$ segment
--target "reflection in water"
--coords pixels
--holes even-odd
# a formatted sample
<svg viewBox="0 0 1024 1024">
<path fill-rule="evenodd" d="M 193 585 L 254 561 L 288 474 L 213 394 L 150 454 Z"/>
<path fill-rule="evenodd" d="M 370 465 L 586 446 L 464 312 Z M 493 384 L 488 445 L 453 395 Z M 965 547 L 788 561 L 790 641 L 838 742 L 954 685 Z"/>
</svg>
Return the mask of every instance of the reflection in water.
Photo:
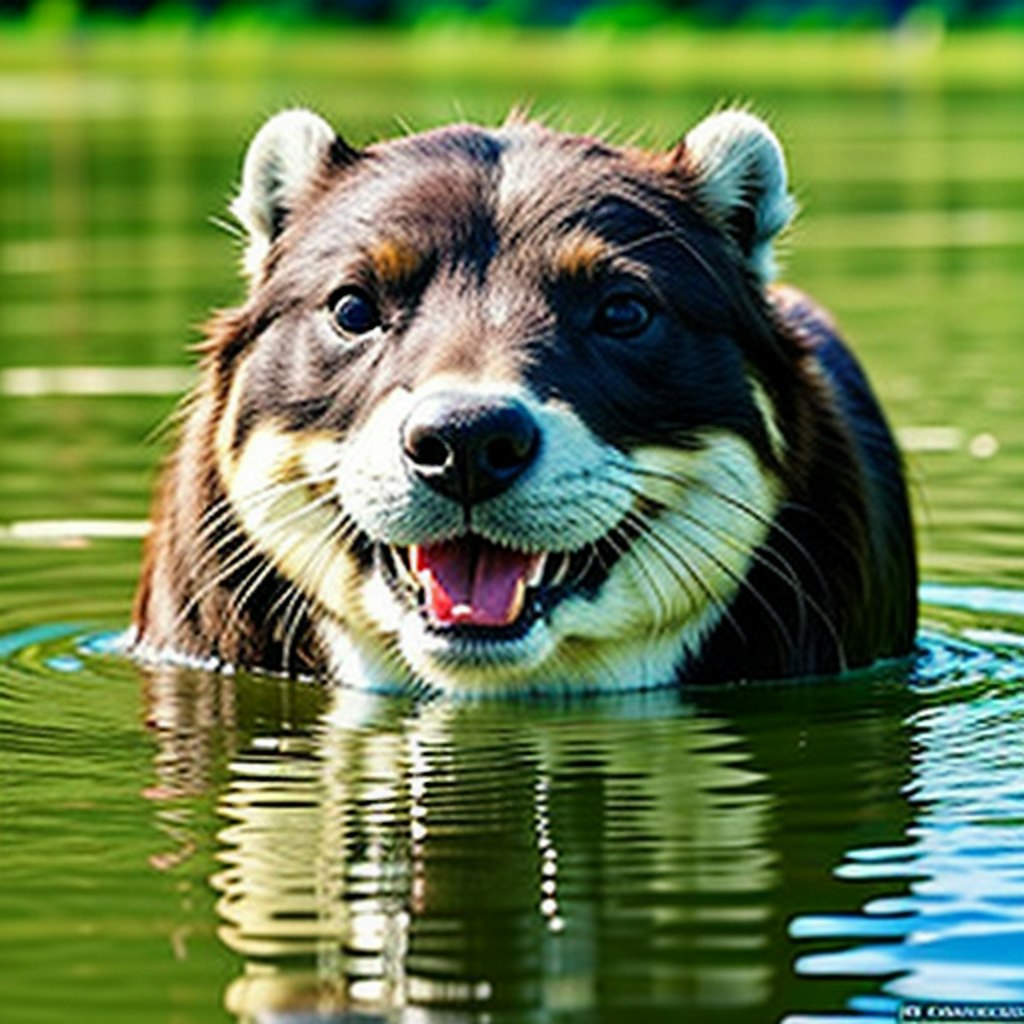
<svg viewBox="0 0 1024 1024">
<path fill-rule="evenodd" d="M 230 824 L 221 832 L 223 870 L 216 876 L 225 943 L 245 957 L 246 969 L 228 993 L 228 1004 L 245 1020 L 275 1006 L 295 1011 L 415 1007 L 506 1014 L 518 1021 L 533 1013 L 644 1012 L 643 1019 L 676 1019 L 681 1007 L 715 1008 L 729 1020 L 766 1001 L 772 970 L 765 954 L 776 865 L 765 841 L 772 804 L 724 723 L 673 707 L 657 717 L 607 718 L 491 708 L 440 706 L 400 710 L 345 693 L 314 735 L 257 737 L 236 755 L 221 806 Z"/>
<path fill-rule="evenodd" d="M 857 914 L 806 915 L 793 922 L 795 938 L 856 940 L 856 944 L 838 952 L 807 955 L 796 966 L 805 975 L 890 978 L 884 989 L 897 999 L 1003 1002 L 1024 1002 L 1024 747 L 1020 739 L 1024 726 L 1024 666 L 992 651 L 955 644 L 956 664 L 938 648 L 917 679 L 918 707 L 907 719 L 913 776 L 903 790 L 915 816 L 902 844 L 850 849 L 836 873 L 841 880 L 888 884 L 890 895 L 869 900 Z"/>
<path fill-rule="evenodd" d="M 169 412 L 184 380 L 186 327 L 237 291 L 236 259 L 204 214 L 222 209 L 243 128 L 290 97 L 344 98 L 344 120 L 355 142 L 381 134 L 398 111 L 424 127 L 450 115 L 451 80 L 424 86 L 419 35 L 401 52 L 375 48 L 355 71 L 339 62 L 335 38 L 318 51 L 209 39 L 170 35 L 165 59 L 81 37 L 42 60 L 28 37 L 11 37 L 6 96 L 18 109 L 0 122 L 2 316 L 0 515 L 0 1019 L 41 1024 L 222 1021 L 221 992 L 247 1022 L 300 1021 L 300 1008 L 365 1007 L 368 1016 L 438 1021 L 508 1007 L 514 1021 L 566 1019 L 774 1022 L 799 1009 L 817 1020 L 870 1013 L 889 1021 L 899 995 L 1020 993 L 1022 856 L 1020 700 L 1024 562 L 1021 288 L 1024 260 L 1020 75 L 1003 89 L 989 39 L 952 58 L 960 84 L 926 73 L 917 48 L 884 46 L 850 89 L 813 70 L 814 87 L 795 88 L 788 54 L 781 79 L 756 45 L 710 81 L 678 62 L 680 80 L 571 92 L 572 121 L 646 125 L 649 139 L 675 139 L 681 111 L 711 108 L 744 74 L 759 108 L 780 114 L 807 192 L 791 274 L 840 314 L 910 451 L 929 616 L 982 647 L 931 644 L 929 678 L 694 696 L 691 707 L 622 705 L 616 713 L 385 708 L 320 727 L 323 693 L 311 687 L 174 672 L 149 679 L 148 735 L 139 730 L 135 666 L 81 653 L 69 639 L 77 629 L 124 626 L 137 571 L 138 547 L 115 538 L 140 533 L 159 447 L 140 443 Z M 494 121 L 518 98 L 497 81 L 465 92 L 468 118 Z M 517 68 L 515 92 L 535 84 L 539 107 L 564 106 L 568 93 Z M 214 873 L 223 895 L 218 920 L 204 883 Z"/>
<path fill-rule="evenodd" d="M 224 1000 L 243 1024 L 339 1024 L 343 1021 L 463 1022 L 672 1022 L 685 1018 L 731 1022 L 893 1020 L 899 999 L 1024 999 L 1024 793 L 1020 788 L 1024 751 L 1018 743 L 1024 700 L 1009 679 L 1017 663 L 993 649 L 932 637 L 917 669 L 820 684 L 739 688 L 689 694 L 687 705 L 671 694 L 569 706 L 423 703 L 360 695 L 256 677 L 230 679 L 176 670 L 150 675 L 150 720 L 158 734 L 158 821 L 171 842 L 158 868 L 213 840 L 186 819 L 201 791 L 217 799 L 221 824 L 214 877 L 222 942 L 240 958 Z"/>
<path fill-rule="evenodd" d="M 156 807 L 156 824 L 165 841 L 160 851 L 149 856 L 152 866 L 161 871 L 172 870 L 195 855 L 198 843 L 191 801 L 209 790 L 215 763 L 222 757 L 224 745 L 232 745 L 235 714 L 233 682 L 225 677 L 183 670 L 162 669 L 150 673 L 145 685 L 146 723 L 158 740 L 154 766 L 155 782 L 142 792 Z"/>
</svg>

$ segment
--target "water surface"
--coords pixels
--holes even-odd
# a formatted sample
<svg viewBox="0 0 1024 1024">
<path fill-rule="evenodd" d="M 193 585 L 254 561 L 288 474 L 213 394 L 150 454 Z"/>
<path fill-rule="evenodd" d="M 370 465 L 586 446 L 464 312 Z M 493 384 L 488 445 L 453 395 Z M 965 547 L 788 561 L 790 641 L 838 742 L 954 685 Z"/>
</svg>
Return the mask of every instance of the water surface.
<svg viewBox="0 0 1024 1024">
<path fill-rule="evenodd" d="M 901 999 L 1024 1001 L 1024 518 L 1021 511 L 1024 235 L 1024 95 L 1014 88 L 878 77 L 805 87 L 778 74 L 759 80 L 737 65 L 698 85 L 684 76 L 555 89 L 544 80 L 510 83 L 346 77 L 344 61 L 271 47 L 233 64 L 203 42 L 138 53 L 79 42 L 55 53 L 0 47 L 0 251 L 0 1021 L 25 1022 L 342 1022 L 893 1021 Z M 791 240 L 787 274 L 831 306 L 855 341 L 907 449 L 920 529 L 926 621 L 915 660 L 839 681 L 655 694 L 561 706 L 374 699 L 275 679 L 140 668 L 109 650 L 128 617 L 153 470 L 188 370 L 194 323 L 240 295 L 235 242 L 208 219 L 222 213 L 245 141 L 264 115 L 290 102 L 314 102 L 359 142 L 394 130 L 395 116 L 422 127 L 460 114 L 492 121 L 524 94 L 579 129 L 600 121 L 666 146 L 723 95 L 750 95 L 785 135 L 804 212 Z"/>
</svg>

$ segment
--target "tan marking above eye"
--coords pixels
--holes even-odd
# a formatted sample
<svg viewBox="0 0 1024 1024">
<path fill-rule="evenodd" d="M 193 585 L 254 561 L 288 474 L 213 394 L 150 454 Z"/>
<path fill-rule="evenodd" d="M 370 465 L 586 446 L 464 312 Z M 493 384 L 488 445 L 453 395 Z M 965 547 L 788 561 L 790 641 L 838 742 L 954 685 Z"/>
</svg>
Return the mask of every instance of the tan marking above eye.
<svg viewBox="0 0 1024 1024">
<path fill-rule="evenodd" d="M 407 243 L 395 240 L 384 240 L 373 245 L 370 249 L 368 255 L 377 277 L 383 285 L 400 285 L 415 275 L 423 264 L 423 255 Z"/>
<path fill-rule="evenodd" d="M 608 261 L 611 255 L 611 249 L 608 243 L 601 237 L 584 229 L 575 229 L 560 245 L 555 255 L 555 266 L 558 273 L 571 277 L 584 278 L 593 278 L 602 265 Z"/>
</svg>

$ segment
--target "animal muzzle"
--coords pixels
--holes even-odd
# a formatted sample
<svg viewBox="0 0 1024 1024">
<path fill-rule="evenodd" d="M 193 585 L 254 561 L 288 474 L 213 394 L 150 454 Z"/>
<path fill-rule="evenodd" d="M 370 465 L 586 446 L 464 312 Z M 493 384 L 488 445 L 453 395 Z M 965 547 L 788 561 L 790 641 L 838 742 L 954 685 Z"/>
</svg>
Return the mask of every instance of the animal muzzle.
<svg viewBox="0 0 1024 1024">
<path fill-rule="evenodd" d="M 535 460 L 540 448 L 541 431 L 530 410 L 514 397 L 472 395 L 450 391 L 431 394 L 414 406 L 402 427 L 403 456 L 408 471 L 438 493 L 457 502 L 466 510 L 507 490 Z"/>
<path fill-rule="evenodd" d="M 540 451 L 541 430 L 526 404 L 511 396 L 480 396 L 447 390 L 426 396 L 415 405 L 402 426 L 402 450 L 407 472 L 441 495 L 460 504 L 469 522 L 473 506 L 503 494 L 529 467 Z M 427 616 L 435 626 L 468 625 L 491 627 L 509 625 L 522 612 L 526 585 L 540 562 L 539 556 L 500 547 L 470 534 L 455 540 L 414 547 L 410 553 L 410 567 L 423 586 Z"/>
</svg>

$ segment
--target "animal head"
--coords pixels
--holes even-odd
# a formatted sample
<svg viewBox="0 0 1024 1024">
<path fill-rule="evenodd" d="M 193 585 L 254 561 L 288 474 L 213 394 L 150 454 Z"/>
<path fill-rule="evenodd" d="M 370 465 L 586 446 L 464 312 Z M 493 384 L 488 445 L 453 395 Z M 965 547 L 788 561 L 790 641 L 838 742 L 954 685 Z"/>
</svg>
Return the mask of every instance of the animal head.
<svg viewBox="0 0 1024 1024">
<path fill-rule="evenodd" d="M 217 384 L 216 466 L 229 506 L 249 542 L 294 590 L 294 601 L 308 611 L 333 672 L 344 680 L 469 692 L 647 686 L 669 679 L 729 611 L 785 497 L 786 410 L 793 355 L 780 340 L 764 291 L 774 275 L 774 242 L 794 212 L 781 148 L 767 126 L 747 112 L 727 111 L 711 116 L 666 153 L 622 148 L 514 118 L 497 130 L 457 125 L 356 150 L 315 113 L 296 109 L 270 119 L 250 145 L 233 211 L 247 231 L 248 301 L 216 324 L 209 349 Z"/>
</svg>

